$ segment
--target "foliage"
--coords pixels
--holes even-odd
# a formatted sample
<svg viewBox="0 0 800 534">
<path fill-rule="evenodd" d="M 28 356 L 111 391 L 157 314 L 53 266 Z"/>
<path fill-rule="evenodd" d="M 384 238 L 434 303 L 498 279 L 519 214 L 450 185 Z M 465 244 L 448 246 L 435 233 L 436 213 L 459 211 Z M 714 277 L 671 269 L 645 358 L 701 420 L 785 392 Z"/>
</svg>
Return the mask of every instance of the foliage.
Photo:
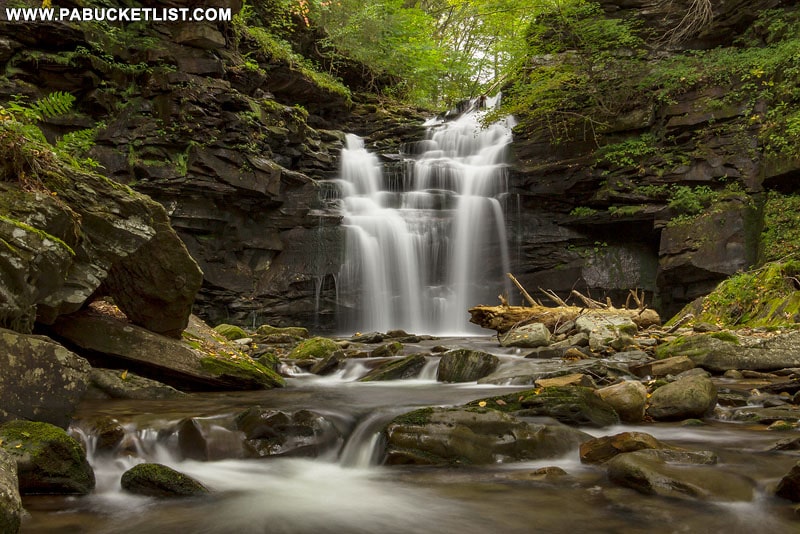
<svg viewBox="0 0 800 534">
<path fill-rule="evenodd" d="M 760 260 L 764 262 L 775 261 L 790 255 L 798 255 L 800 251 L 800 220 L 797 215 L 800 211 L 800 195 L 784 194 L 777 192 L 770 192 L 767 197 L 764 209 L 764 228 L 761 235 L 761 241 Z"/>
<path fill-rule="evenodd" d="M 584 217 L 593 215 L 599 212 L 597 210 L 587 206 L 577 206 L 570 211 L 570 216 L 579 217 Z"/>
<path fill-rule="evenodd" d="M 19 122 L 30 123 L 67 114 L 72 110 L 75 98 L 72 94 L 60 91 L 56 91 L 30 104 L 26 104 L 23 97 L 17 96 L 4 108 L 0 107 L 0 115 L 7 115 L 12 117 Z"/>
<path fill-rule="evenodd" d="M 606 145 L 600 148 L 598 152 L 600 159 L 617 166 L 637 166 L 642 165 L 647 158 L 658 153 L 659 149 L 656 145 L 656 138 L 654 134 L 650 133 L 646 133 L 637 138 L 628 140 L 618 143 Z"/>
<path fill-rule="evenodd" d="M 717 198 L 717 194 L 709 186 L 697 186 L 693 188 L 686 186 L 675 186 L 672 190 L 668 203 L 668 207 L 680 214 L 689 215 L 697 215 L 712 203 Z"/>
</svg>

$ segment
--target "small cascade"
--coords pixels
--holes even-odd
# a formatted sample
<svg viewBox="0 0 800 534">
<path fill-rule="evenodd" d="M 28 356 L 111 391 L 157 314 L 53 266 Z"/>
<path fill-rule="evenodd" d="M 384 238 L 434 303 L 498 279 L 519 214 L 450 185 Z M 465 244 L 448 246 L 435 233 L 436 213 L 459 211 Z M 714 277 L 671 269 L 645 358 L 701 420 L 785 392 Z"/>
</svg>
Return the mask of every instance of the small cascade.
<svg viewBox="0 0 800 534">
<path fill-rule="evenodd" d="M 452 121 L 429 121 L 427 139 L 414 145 L 414 153 L 404 161 L 384 169 L 375 155 L 366 150 L 363 140 L 354 135 L 348 135 L 346 148 L 342 152 L 340 186 L 346 232 L 345 259 L 339 274 L 341 329 L 345 331 L 383 331 L 400 328 L 413 332 L 459 334 L 480 332 L 469 324 L 467 310 L 470 306 L 496 300 L 496 295 L 509 289 L 503 273 L 508 272 L 509 256 L 503 204 L 508 196 L 505 157 L 513 125 L 510 118 L 486 127 L 480 122 L 485 110 L 479 109 L 477 98 L 468 111 Z"/>
<path fill-rule="evenodd" d="M 360 420 L 351 434 L 341 452 L 339 462 L 343 467 L 366 468 L 377 464 L 382 451 L 381 443 L 381 431 L 391 419 L 404 411 L 400 409 L 388 410 L 384 409 L 372 412 Z"/>
</svg>

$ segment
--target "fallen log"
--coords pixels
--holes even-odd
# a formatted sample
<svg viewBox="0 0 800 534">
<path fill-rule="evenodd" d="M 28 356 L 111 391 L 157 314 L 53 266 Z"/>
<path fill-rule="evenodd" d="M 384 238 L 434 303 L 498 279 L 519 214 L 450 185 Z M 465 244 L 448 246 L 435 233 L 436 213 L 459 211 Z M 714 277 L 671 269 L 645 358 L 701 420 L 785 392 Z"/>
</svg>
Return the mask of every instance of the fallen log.
<svg viewBox="0 0 800 534">
<path fill-rule="evenodd" d="M 654 325 L 661 325 L 659 314 L 654 310 L 645 308 L 637 309 L 615 308 L 611 307 L 590 309 L 576 306 L 568 306 L 548 307 L 540 305 L 526 307 L 520 306 L 493 306 L 481 305 L 468 309 L 471 316 L 470 321 L 484 328 L 494 330 L 500 334 L 505 333 L 513 327 L 535 322 L 543 323 L 552 331 L 560 325 L 568 321 L 574 320 L 583 313 L 604 314 L 628 317 L 641 329 Z"/>
</svg>

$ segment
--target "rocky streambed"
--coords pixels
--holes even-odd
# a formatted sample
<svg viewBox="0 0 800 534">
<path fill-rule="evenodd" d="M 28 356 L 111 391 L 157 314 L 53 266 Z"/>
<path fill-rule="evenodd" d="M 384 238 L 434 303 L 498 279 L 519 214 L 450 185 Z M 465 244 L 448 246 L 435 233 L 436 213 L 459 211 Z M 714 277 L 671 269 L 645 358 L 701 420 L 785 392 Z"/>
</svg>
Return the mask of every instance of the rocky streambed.
<svg viewBox="0 0 800 534">
<path fill-rule="evenodd" d="M 194 532 L 486 532 L 557 532 L 575 529 L 592 532 L 753 531 L 790 532 L 797 528 L 800 485 L 800 331 L 719 331 L 707 324 L 668 332 L 659 326 L 642 330 L 584 320 L 562 325 L 539 340 L 532 328 L 501 337 L 437 338 L 396 332 L 359 334 L 348 338 L 311 338 L 305 330 L 264 327 L 251 333 L 227 327 L 217 328 L 252 357 L 286 375 L 286 388 L 255 391 L 189 393 L 141 400 L 123 388 L 139 379 L 107 372 L 123 384 L 113 396 L 81 402 L 68 431 L 74 445 L 35 445 L 48 452 L 16 462 L 26 515 L 20 532 L 167 532 L 180 528 Z M 34 450 L 35 431 L 8 423 L 0 427 L 4 455 L 14 457 L 17 448 Z M 48 471 L 59 453 L 58 465 L 80 467 L 73 475 Z"/>
</svg>

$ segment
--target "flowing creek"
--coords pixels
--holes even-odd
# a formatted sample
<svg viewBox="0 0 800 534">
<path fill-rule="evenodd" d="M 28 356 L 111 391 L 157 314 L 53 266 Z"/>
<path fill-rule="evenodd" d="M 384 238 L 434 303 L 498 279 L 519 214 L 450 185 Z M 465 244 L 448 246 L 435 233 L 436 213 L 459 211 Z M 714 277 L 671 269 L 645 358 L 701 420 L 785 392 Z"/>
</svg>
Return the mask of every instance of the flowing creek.
<svg viewBox="0 0 800 534">
<path fill-rule="evenodd" d="M 796 532 L 797 524 L 766 490 L 796 463 L 796 455 L 765 451 L 787 435 L 744 424 L 713 421 L 703 427 L 665 423 L 582 429 L 596 436 L 637 429 L 675 445 L 718 452 L 719 468 L 735 471 L 757 481 L 759 495 L 751 502 L 709 503 L 646 496 L 609 483 L 602 467 L 581 464 L 577 449 L 561 458 L 477 467 L 442 468 L 381 465 L 383 450 L 379 431 L 394 416 L 422 406 L 457 405 L 482 397 L 508 393 L 523 387 L 436 383 L 435 377 L 437 358 L 432 356 L 418 379 L 363 384 L 355 381 L 366 362 L 353 359 L 342 373 L 325 378 L 302 373 L 290 379 L 287 388 L 257 392 L 193 394 L 171 401 L 85 401 L 75 419 L 81 421 L 108 414 L 125 424 L 128 437 L 122 451 L 104 456 L 93 451 L 94 436 L 85 436 L 98 487 L 86 497 L 26 497 L 24 504 L 31 515 L 23 526 L 23 533 L 70 532 L 91 534 L 256 533 L 395 533 L 420 532 L 455 533 L 594 532 L 637 533 L 656 532 Z M 202 419 L 211 425 L 254 405 L 292 412 L 303 409 L 324 416 L 344 435 L 334 446 L 313 457 L 222 458 L 212 461 L 182 459 L 173 432 L 176 422 L 188 416 Z M 211 497 L 161 500 L 128 495 L 119 488 L 122 472 L 142 461 L 162 462 L 201 481 L 212 490 Z M 408 352 L 428 352 L 434 343 L 492 351 L 506 361 L 520 359 L 512 350 L 499 348 L 492 337 L 442 339 L 405 347 Z M 568 475 L 553 479 L 537 477 L 535 469 L 559 465 Z M 231 436 L 220 422 L 218 449 L 224 451 Z"/>
</svg>

